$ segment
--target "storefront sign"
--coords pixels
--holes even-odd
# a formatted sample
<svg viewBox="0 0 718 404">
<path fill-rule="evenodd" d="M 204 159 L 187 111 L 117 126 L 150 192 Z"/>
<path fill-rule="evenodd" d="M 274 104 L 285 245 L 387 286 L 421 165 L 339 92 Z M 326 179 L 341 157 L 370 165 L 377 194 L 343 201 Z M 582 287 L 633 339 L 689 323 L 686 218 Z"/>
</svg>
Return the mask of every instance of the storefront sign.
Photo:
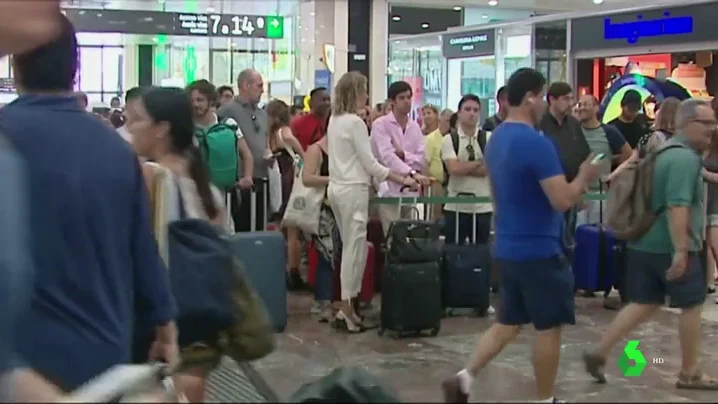
<svg viewBox="0 0 718 404">
<path fill-rule="evenodd" d="M 284 37 L 284 17 L 280 16 L 224 14 L 207 13 L 203 14 L 134 10 L 113 10 L 68 8 L 63 11 L 78 32 L 124 33 L 154 35 L 162 34 L 167 35 L 238 37 L 280 39 Z"/>
<path fill-rule="evenodd" d="M 442 52 L 444 57 L 448 59 L 461 58 L 490 55 L 495 54 L 495 34 L 494 30 L 485 30 L 483 31 L 465 32 L 453 34 L 446 34 L 442 35 Z"/>
<path fill-rule="evenodd" d="M 715 40 L 715 20 L 714 16 L 718 11 L 718 3 L 714 2 L 704 4 L 682 7 L 661 8 L 634 13 L 626 13 L 607 16 L 582 18 L 571 21 L 571 46 L 574 51 L 615 48 L 635 45 L 639 46 L 666 45 L 710 41 Z"/>
</svg>

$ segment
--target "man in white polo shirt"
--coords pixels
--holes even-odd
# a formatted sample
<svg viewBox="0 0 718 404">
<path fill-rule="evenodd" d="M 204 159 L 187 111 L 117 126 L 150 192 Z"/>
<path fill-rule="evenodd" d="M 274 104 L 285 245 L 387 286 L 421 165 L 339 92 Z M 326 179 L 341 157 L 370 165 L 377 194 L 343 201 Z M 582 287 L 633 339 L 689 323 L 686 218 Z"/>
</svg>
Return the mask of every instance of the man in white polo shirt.
<svg viewBox="0 0 718 404">
<path fill-rule="evenodd" d="M 480 100 L 476 95 L 468 94 L 462 97 L 458 105 L 458 119 L 455 131 L 444 137 L 442 143 L 442 159 L 446 167 L 446 173 L 448 177 L 447 190 L 447 196 L 452 197 L 464 195 L 470 195 L 478 197 L 487 197 L 491 196 L 491 191 L 484 161 L 483 151 L 486 144 L 487 133 L 479 129 L 479 114 L 481 107 Z M 444 231 L 446 244 L 488 244 L 490 235 L 493 207 L 491 202 L 472 204 L 457 204 L 447 203 L 444 208 L 445 212 L 445 224 Z M 488 313 L 492 314 L 495 310 L 490 307 Z"/>
</svg>

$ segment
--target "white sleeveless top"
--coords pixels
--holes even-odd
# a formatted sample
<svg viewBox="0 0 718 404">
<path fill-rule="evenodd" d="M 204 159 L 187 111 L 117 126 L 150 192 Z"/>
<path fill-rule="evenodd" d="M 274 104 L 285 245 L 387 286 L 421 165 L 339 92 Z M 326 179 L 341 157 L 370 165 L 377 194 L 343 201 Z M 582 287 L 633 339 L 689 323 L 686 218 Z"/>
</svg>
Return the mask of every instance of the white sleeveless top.
<svg viewBox="0 0 718 404">
<path fill-rule="evenodd" d="M 155 233 L 163 258 L 167 258 L 166 241 L 166 229 L 170 223 L 180 219 L 180 204 L 179 199 L 181 195 L 186 218 L 210 220 L 204 208 L 193 179 L 177 175 L 167 168 L 155 163 L 144 163 L 150 165 L 155 173 L 155 177 L 157 182 L 155 192 L 159 192 L 156 196 L 156 206 L 153 206 L 155 221 L 153 225 Z M 225 199 L 220 190 L 210 184 L 211 190 L 215 205 L 219 210 L 223 210 Z M 230 222 L 221 224 L 222 231 L 230 232 Z"/>
</svg>

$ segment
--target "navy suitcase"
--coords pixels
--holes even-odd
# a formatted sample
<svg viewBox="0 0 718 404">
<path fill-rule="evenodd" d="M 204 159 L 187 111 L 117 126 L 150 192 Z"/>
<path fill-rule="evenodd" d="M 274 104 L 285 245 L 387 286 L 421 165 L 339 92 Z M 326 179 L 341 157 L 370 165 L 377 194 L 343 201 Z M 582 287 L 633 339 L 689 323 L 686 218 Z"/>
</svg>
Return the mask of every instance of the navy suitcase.
<svg viewBox="0 0 718 404">
<path fill-rule="evenodd" d="M 579 225 L 576 231 L 572 268 L 575 280 L 575 287 L 589 292 L 601 291 L 605 293 L 610 292 L 616 283 L 614 272 L 617 251 L 619 244 L 612 234 L 601 225 Z"/>
<path fill-rule="evenodd" d="M 491 247 L 487 245 L 476 245 L 476 219 L 474 214 L 471 244 L 445 244 L 443 248 L 442 271 L 442 304 L 449 316 L 453 309 L 474 309 L 479 316 L 486 316 L 490 305 L 491 273 Z M 457 219 L 456 236 L 457 243 L 461 242 L 458 238 L 459 221 Z"/>
<path fill-rule="evenodd" d="M 286 260 L 286 245 L 282 232 L 272 231 L 260 231 L 239 233 L 229 236 L 230 247 L 235 255 L 241 260 L 244 265 L 247 276 L 265 305 L 270 318 L 270 323 L 277 332 L 283 332 L 287 324 Z M 251 228 L 256 229 L 256 202 L 257 194 L 253 193 L 251 201 L 252 220 Z M 264 218 L 264 227 L 266 227 L 266 218 Z"/>
</svg>

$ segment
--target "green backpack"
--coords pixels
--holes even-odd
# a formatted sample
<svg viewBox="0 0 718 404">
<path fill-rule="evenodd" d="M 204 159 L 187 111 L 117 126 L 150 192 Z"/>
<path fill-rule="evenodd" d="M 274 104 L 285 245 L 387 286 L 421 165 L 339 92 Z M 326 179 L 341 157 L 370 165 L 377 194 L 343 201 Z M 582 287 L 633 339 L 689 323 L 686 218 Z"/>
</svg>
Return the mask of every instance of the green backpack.
<svg viewBox="0 0 718 404">
<path fill-rule="evenodd" d="M 236 133 L 237 127 L 221 122 L 220 122 L 203 131 L 199 129 L 195 135 L 201 151 L 209 170 L 210 178 L 212 183 L 219 188 L 224 190 L 233 189 L 236 185 L 239 162 Z"/>
</svg>

